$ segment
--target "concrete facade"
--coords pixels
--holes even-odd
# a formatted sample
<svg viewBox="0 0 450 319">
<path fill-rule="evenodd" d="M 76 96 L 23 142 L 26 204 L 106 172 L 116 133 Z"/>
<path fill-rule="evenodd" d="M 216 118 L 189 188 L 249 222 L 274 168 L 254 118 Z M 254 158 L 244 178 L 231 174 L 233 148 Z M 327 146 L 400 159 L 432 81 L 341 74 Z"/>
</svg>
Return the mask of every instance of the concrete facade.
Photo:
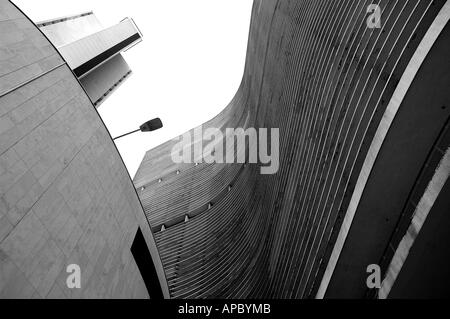
<svg viewBox="0 0 450 319">
<path fill-rule="evenodd" d="M 86 12 L 81 14 L 37 22 L 37 25 L 57 49 L 79 80 L 96 107 L 100 106 L 132 73 L 121 53 L 142 41 L 142 35 L 132 19 L 126 18 L 111 27 L 104 28 L 93 12 Z"/>
<path fill-rule="evenodd" d="M 280 128 L 280 170 L 273 176 L 262 176 L 256 164 L 175 164 L 170 157 L 178 138 L 148 151 L 134 179 L 149 222 L 153 229 L 173 298 L 362 298 L 372 295 L 366 285 L 367 265 L 383 264 L 383 279 L 392 256 L 386 253 L 401 240 L 391 241 L 394 234 L 401 239 L 407 229 L 399 236 L 396 225 L 406 218 L 403 208 L 423 171 L 449 117 L 448 64 L 442 63 L 448 56 L 448 26 L 439 17 L 448 15 L 449 1 L 378 1 L 381 11 L 381 28 L 369 28 L 367 23 L 370 1 L 266 1 L 256 0 L 253 7 L 245 70 L 240 88 L 227 108 L 202 128 Z M 428 31 L 436 28 L 436 20 L 440 28 L 435 41 L 429 42 Z M 423 58 L 421 64 L 415 65 L 417 55 Z M 421 184 L 428 184 L 433 176 L 428 176 Z M 399 100 L 398 91 L 405 93 Z M 411 80 L 407 86 L 402 79 Z M 411 63 L 416 71 L 411 73 Z"/>
<path fill-rule="evenodd" d="M 361 284 L 368 276 L 365 268 L 369 265 L 376 264 L 382 266 L 382 275 L 386 274 L 393 255 L 400 243 L 400 238 L 408 232 L 405 226 L 410 224 L 423 196 L 427 197 L 425 187 L 432 182 L 434 172 L 448 147 L 445 136 L 450 113 L 449 107 L 450 99 L 447 89 L 450 78 L 450 64 L 443 62 L 443 57 L 450 55 L 450 2 L 447 1 L 439 10 L 420 42 L 402 75 L 375 134 L 356 184 L 359 191 L 353 193 L 347 213 L 334 248 L 340 247 L 340 253 L 325 295 L 327 297 L 352 297 L 374 294 Z M 429 291 L 424 284 L 422 294 L 427 297 Z M 347 234 L 344 241 L 341 235 L 344 228 Z M 346 218 L 354 212 L 353 220 Z M 450 244 L 443 236 L 442 243 Z M 366 179 L 365 185 L 359 182 Z M 437 265 L 429 264 L 430 269 Z M 424 264 L 429 262 L 424 258 Z"/>
<path fill-rule="evenodd" d="M 67 64 L 41 32 L 23 13 L 7 0 L 0 0 L 0 298 L 149 298 L 148 292 L 130 250 L 136 231 L 141 228 L 153 259 L 163 293 L 168 296 L 166 282 L 154 240 L 132 182 L 109 134 L 90 100 Z M 70 274 L 65 271 L 69 264 L 78 264 L 81 269 L 81 289 L 69 289 L 65 281 Z"/>
<path fill-rule="evenodd" d="M 81 39 L 104 29 L 104 28 L 94 13 L 91 11 L 73 15 L 36 22 L 36 24 L 43 32 L 52 44 L 57 48 L 61 47 Z"/>
</svg>

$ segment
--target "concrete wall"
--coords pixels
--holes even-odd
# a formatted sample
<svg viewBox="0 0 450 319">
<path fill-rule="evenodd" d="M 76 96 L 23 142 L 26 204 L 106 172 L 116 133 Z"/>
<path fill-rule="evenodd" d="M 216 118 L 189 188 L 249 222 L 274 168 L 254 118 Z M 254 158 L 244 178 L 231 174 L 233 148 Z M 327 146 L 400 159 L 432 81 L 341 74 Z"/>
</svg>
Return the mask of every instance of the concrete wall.
<svg viewBox="0 0 450 319">
<path fill-rule="evenodd" d="M 450 122 L 446 128 L 433 149 L 417 183 L 409 199 L 407 206 L 398 224 L 397 229 L 384 256 L 384 262 L 390 265 L 384 268 L 386 275 L 378 296 L 382 298 L 448 298 L 448 285 L 450 281 L 450 237 L 448 230 L 450 226 L 450 217 L 448 213 L 450 206 L 450 148 Z"/>
<path fill-rule="evenodd" d="M 99 107 L 107 98 L 111 94 L 132 74 L 131 70 L 122 55 L 118 54 L 111 59 L 101 65 L 81 79 L 79 80 L 96 107 Z"/>
<path fill-rule="evenodd" d="M 130 38 L 139 32 L 131 20 L 132 19 L 125 19 L 117 24 L 67 44 L 58 48 L 58 50 L 65 59 L 70 67 L 74 70 L 93 59 Z M 140 34 L 139 39 L 135 40 L 124 47 L 119 49 L 114 49 L 114 54 L 117 54 L 124 49 L 140 40 Z"/>
<path fill-rule="evenodd" d="M 142 40 L 138 30 L 131 19 L 125 19 L 116 25 L 104 29 L 92 11 L 78 15 L 59 18 L 38 23 L 37 25 L 57 49 L 77 76 L 95 106 L 98 107 L 130 76 L 131 70 L 120 52 Z M 129 40 L 133 35 L 137 38 Z"/>
<path fill-rule="evenodd" d="M 134 179 L 157 242 L 168 280 L 171 296 L 177 298 L 231 297 L 236 298 L 314 298 L 321 283 L 353 193 L 365 191 L 355 187 L 376 132 L 401 78 L 423 38 L 446 1 L 379 1 L 382 11 L 382 29 L 372 29 L 367 26 L 367 8 L 373 1 L 298 1 L 266 1 L 256 0 L 253 7 L 245 71 L 240 88 L 228 107 L 214 119 L 205 124 L 204 128 L 251 127 L 280 128 L 280 171 L 272 176 L 261 176 L 259 165 L 193 164 L 173 164 L 170 154 L 177 141 L 170 141 L 147 153 Z M 364 297 L 365 280 L 358 276 L 350 289 L 352 297 Z M 392 183 L 389 188 L 391 198 L 411 190 Z M 341 268 L 358 274 L 365 273 L 367 264 L 357 263 L 355 269 Z M 370 228 L 370 219 L 363 219 L 366 223 L 354 230 L 361 236 Z M 408 180 L 414 180 L 422 167 L 410 166 Z M 441 120 L 430 132 L 430 140 L 442 126 Z M 371 197 L 381 203 L 389 200 L 375 197 L 378 189 L 371 190 Z M 427 151 L 425 146 L 417 159 L 425 160 Z M 365 244 L 366 250 L 378 243 L 367 240 Z M 337 297 L 346 283 L 337 284 Z M 390 149 L 386 157 L 401 151 Z M 383 234 L 379 244 L 387 243 Z M 413 116 L 419 118 L 422 113 L 418 112 Z M 358 243 L 357 235 L 351 241 Z"/>
<path fill-rule="evenodd" d="M 103 27 L 93 12 L 88 12 L 82 14 L 38 22 L 36 23 L 38 26 L 52 43 L 58 48 L 65 45 L 76 41 L 97 32 L 101 31 Z"/>
<path fill-rule="evenodd" d="M 110 136 L 92 104 L 69 68 L 52 46 L 33 23 L 8 1 L 0 0 L 0 298 L 148 298 L 148 293 L 131 253 L 130 248 L 138 227 L 142 229 L 159 274 L 162 287 L 167 297 L 167 287 L 156 247 L 131 180 Z M 81 289 L 69 289 L 66 284 L 67 275 L 66 268 L 69 264 L 78 264 L 81 268 Z"/>
<path fill-rule="evenodd" d="M 349 229 L 326 293 L 324 297 L 348 297 L 363 296 L 371 293 L 365 283 L 367 276 L 367 266 L 373 264 L 382 265 L 382 276 L 386 273 L 392 254 L 397 248 L 400 239 L 407 231 L 399 224 L 411 222 L 413 212 L 425 190 L 418 194 L 412 194 L 417 187 L 423 187 L 431 181 L 432 176 L 427 175 L 421 179 L 421 175 L 424 170 L 434 171 L 437 167 L 436 158 L 441 158 L 448 145 L 440 145 L 442 151 L 436 152 L 434 149 L 450 117 L 450 96 L 447 89 L 450 78 L 450 64 L 442 62 L 444 57 L 450 55 L 450 24 L 441 23 L 450 19 L 450 2 L 446 3 L 424 37 L 419 47 L 402 77 L 374 138 L 360 176 L 370 176 L 363 188 L 357 183 L 361 196 L 356 205 L 353 195 L 350 207 L 357 207 L 352 222 L 344 221 L 345 228 Z M 373 162 L 371 170 L 367 170 L 367 161 Z M 443 236 L 442 241 L 450 245 Z M 416 59 L 421 54 L 423 59 Z M 406 94 L 398 94 L 399 90 Z M 411 71 L 415 69 L 417 73 Z"/>
</svg>

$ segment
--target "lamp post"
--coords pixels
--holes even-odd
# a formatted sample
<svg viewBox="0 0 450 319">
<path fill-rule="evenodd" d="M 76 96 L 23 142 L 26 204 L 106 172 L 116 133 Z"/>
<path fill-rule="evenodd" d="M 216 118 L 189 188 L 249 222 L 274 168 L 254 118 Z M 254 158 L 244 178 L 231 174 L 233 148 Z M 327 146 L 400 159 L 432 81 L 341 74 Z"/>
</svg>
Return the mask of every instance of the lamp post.
<svg viewBox="0 0 450 319">
<path fill-rule="evenodd" d="M 141 125 L 139 129 L 135 130 L 119 136 L 113 139 L 113 140 L 117 140 L 118 139 L 129 135 L 140 131 L 143 132 L 148 132 L 157 130 L 163 127 L 162 120 L 161 122 L 160 118 L 155 118 Z"/>
</svg>

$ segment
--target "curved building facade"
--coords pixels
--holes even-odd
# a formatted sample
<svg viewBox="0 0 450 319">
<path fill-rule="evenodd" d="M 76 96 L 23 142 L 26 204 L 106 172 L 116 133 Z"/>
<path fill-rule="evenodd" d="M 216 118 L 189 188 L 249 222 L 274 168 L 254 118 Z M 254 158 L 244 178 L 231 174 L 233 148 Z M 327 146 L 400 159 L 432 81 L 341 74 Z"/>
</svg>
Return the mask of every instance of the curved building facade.
<svg viewBox="0 0 450 319">
<path fill-rule="evenodd" d="M 39 29 L 10 1 L 0 0 L 0 298 L 142 298 L 168 296 L 166 281 L 155 243 L 131 179 L 109 134 L 91 101 L 67 63 Z M 142 259 L 136 259 L 136 252 L 147 248 L 147 268 L 154 268 L 152 287 L 140 266 Z M 71 281 L 72 272 L 80 277 Z"/>
<path fill-rule="evenodd" d="M 165 143 L 147 153 L 134 179 L 149 222 L 153 229 L 172 298 L 336 298 L 389 297 L 391 292 L 399 296 L 416 291 L 416 297 L 422 296 L 430 286 L 417 286 L 406 277 L 447 264 L 446 253 L 449 243 L 442 231 L 447 224 L 443 212 L 448 211 L 448 121 L 450 112 L 448 87 L 450 71 L 448 60 L 450 46 L 449 33 L 450 1 L 401 1 L 325 1 L 310 0 L 294 1 L 256 0 L 253 5 L 245 70 L 240 88 L 229 105 L 216 117 L 203 125 L 203 129 L 212 128 L 279 128 L 279 171 L 272 175 L 260 175 L 260 164 L 208 164 L 194 157 L 191 163 L 175 164 L 171 155 L 178 139 Z M 366 284 L 368 265 L 381 266 L 383 288 L 371 291 Z M 439 242 L 436 262 L 419 264 L 415 247 L 428 247 Z M 428 228 L 427 217 L 442 216 L 439 235 Z M 436 204 L 424 212 L 420 203 L 429 203 L 430 196 Z M 380 27 L 372 20 L 379 9 Z M 205 142 L 194 138 L 192 146 Z"/>
</svg>

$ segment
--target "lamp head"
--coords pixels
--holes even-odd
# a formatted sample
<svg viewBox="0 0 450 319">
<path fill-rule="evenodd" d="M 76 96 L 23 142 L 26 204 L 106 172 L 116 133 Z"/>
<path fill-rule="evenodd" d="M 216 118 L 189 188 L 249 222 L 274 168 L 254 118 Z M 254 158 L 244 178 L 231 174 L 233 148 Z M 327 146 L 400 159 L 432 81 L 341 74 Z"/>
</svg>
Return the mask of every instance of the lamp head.
<svg viewBox="0 0 450 319">
<path fill-rule="evenodd" d="M 160 118 L 155 118 L 145 123 L 140 126 L 140 130 L 143 132 L 148 132 L 157 130 L 163 127 L 162 120 L 161 122 Z"/>
</svg>

